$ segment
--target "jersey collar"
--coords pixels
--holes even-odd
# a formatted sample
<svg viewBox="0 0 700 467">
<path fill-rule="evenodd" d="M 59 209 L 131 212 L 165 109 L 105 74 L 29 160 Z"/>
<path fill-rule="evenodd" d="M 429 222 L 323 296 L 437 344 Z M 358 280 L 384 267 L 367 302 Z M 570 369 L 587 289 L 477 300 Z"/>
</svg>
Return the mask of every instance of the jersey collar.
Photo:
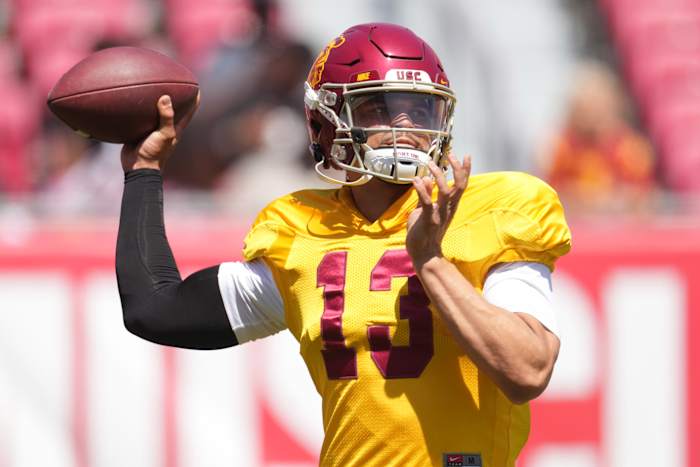
<svg viewBox="0 0 700 467">
<path fill-rule="evenodd" d="M 368 233 L 380 233 L 385 234 L 389 232 L 394 232 L 405 228 L 409 214 L 414 210 L 418 203 L 418 199 L 416 191 L 412 188 L 408 190 L 391 205 L 376 221 L 372 222 L 365 218 L 357 208 L 351 193 L 350 187 L 345 186 L 338 189 L 338 199 L 344 209 L 350 217 L 351 223 L 354 229 Z"/>
</svg>

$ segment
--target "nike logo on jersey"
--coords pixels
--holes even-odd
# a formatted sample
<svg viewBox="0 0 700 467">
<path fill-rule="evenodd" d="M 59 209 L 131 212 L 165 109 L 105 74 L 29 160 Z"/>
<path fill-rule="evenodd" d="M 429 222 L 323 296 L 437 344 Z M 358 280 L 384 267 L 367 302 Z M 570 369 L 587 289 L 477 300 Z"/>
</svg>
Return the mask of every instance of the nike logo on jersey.
<svg viewBox="0 0 700 467">
<path fill-rule="evenodd" d="M 447 453 L 442 456 L 444 460 L 443 465 L 445 467 L 482 467 L 482 462 L 480 454 L 472 453 Z"/>
</svg>

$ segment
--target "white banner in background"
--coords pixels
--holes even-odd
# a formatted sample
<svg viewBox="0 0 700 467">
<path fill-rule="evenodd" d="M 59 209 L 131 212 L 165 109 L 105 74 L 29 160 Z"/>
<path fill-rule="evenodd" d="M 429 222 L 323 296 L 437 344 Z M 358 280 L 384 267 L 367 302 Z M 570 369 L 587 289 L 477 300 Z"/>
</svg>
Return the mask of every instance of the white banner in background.
<svg viewBox="0 0 700 467">
<path fill-rule="evenodd" d="M 124 329 L 111 260 L 86 262 L 65 260 L 4 263 L 0 261 L 0 467 L 205 467 L 315 465 L 322 439 L 320 402 L 294 341 L 288 333 L 236 348 L 217 351 L 177 351 L 133 337 Z M 692 465 L 691 418 L 693 380 L 688 374 L 691 341 L 686 336 L 691 323 L 691 291 L 700 288 L 700 272 L 690 273 L 684 262 L 654 261 L 635 255 L 630 262 L 616 257 L 605 260 L 585 254 L 564 262 L 554 275 L 556 303 L 561 317 L 562 343 L 560 357 L 548 391 L 533 406 L 533 431 L 520 461 L 520 467 L 555 467 L 665 465 Z"/>
</svg>

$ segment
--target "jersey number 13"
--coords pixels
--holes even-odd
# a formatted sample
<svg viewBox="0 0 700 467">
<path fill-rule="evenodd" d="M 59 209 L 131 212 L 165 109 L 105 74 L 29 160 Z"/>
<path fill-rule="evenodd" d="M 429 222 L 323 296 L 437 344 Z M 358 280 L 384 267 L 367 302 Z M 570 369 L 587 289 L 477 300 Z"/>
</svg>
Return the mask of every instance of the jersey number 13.
<svg viewBox="0 0 700 467">
<path fill-rule="evenodd" d="M 408 294 L 399 298 L 399 318 L 408 320 L 409 330 L 409 346 L 392 346 L 389 326 L 381 325 L 368 326 L 368 336 L 372 359 L 383 376 L 388 379 L 399 378 L 418 378 L 433 356 L 433 326 L 431 312 L 428 307 L 429 299 L 413 269 L 411 260 L 406 250 L 387 250 L 371 271 L 370 284 L 370 291 L 387 291 L 391 289 L 391 280 L 395 277 L 408 277 Z M 356 350 L 346 346 L 342 328 L 342 317 L 344 310 L 347 251 L 335 251 L 325 255 L 317 268 L 317 287 L 323 287 L 324 310 L 321 319 L 321 335 L 324 347 L 322 353 L 329 380 L 357 378 Z"/>
</svg>

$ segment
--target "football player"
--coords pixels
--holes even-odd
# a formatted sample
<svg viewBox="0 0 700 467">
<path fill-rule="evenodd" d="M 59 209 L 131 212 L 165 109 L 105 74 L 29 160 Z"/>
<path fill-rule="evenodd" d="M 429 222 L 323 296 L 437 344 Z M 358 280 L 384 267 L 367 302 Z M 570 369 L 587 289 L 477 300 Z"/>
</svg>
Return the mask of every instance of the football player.
<svg viewBox="0 0 700 467">
<path fill-rule="evenodd" d="M 273 201 L 260 213 L 245 239 L 244 261 L 218 264 L 181 280 L 164 232 L 161 171 L 175 142 L 172 107 L 167 95 L 158 100 L 161 128 L 136 145 L 123 147 L 122 159 L 126 177 L 117 250 L 117 272 L 126 328 L 152 342 L 187 348 L 212 349 L 236 345 L 288 329 L 300 343 L 300 352 L 323 401 L 324 441 L 319 463 L 325 466 L 513 465 L 529 434 L 529 402 L 547 387 L 559 349 L 557 321 L 551 300 L 551 274 L 556 260 L 570 249 L 570 235 L 558 197 L 550 187 L 535 177 L 511 171 L 470 176 L 470 158 L 460 162 L 450 152 L 452 121 L 456 100 L 443 67 L 433 50 L 410 30 L 391 24 L 364 24 L 347 29 L 320 53 L 309 74 L 304 97 L 312 153 L 320 176 L 340 187 L 326 190 L 302 190 Z M 445 169 L 452 169 L 453 181 L 447 182 Z"/>
</svg>

